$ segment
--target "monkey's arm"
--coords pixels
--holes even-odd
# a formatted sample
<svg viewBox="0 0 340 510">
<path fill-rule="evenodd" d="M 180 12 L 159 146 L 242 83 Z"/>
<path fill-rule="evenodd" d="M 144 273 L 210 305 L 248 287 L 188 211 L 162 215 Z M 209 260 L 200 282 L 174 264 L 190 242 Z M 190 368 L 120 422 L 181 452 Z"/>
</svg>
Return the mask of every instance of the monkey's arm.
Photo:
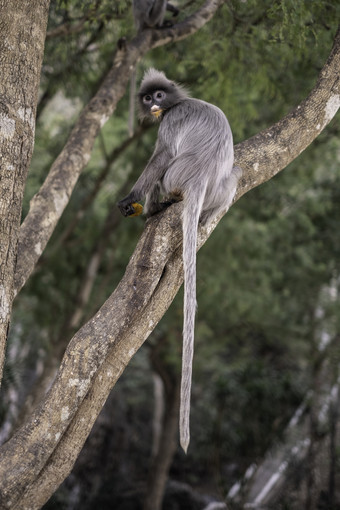
<svg viewBox="0 0 340 510">
<path fill-rule="evenodd" d="M 139 201 L 147 195 L 151 194 L 154 198 L 155 195 L 154 190 L 158 185 L 168 167 L 171 156 L 165 146 L 162 150 L 156 149 L 148 164 L 128 195 L 120 201 L 119 201 L 117 205 L 123 216 L 130 216 L 136 212 L 132 204 Z M 156 211 L 151 211 L 149 206 L 149 215 Z"/>
</svg>

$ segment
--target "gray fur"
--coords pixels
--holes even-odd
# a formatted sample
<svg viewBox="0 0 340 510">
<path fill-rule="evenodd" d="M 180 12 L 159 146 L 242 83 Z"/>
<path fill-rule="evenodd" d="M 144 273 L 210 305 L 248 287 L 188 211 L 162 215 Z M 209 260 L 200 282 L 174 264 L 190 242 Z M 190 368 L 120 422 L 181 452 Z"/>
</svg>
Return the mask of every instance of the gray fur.
<svg viewBox="0 0 340 510">
<path fill-rule="evenodd" d="M 233 166 L 233 142 L 231 130 L 224 114 L 218 107 L 197 99 L 189 98 L 182 87 L 166 78 L 164 73 L 151 69 L 146 73 L 141 85 L 139 95 L 142 115 L 150 115 L 151 105 L 142 102 L 152 96 L 153 104 L 157 104 L 157 91 L 165 91 L 165 97 L 159 103 L 163 110 L 155 150 L 149 162 L 128 196 L 117 204 L 124 215 L 131 215 L 131 204 L 145 197 L 145 213 L 151 216 L 166 206 L 159 202 L 159 193 L 176 200 L 180 194 L 184 202 L 182 222 L 183 228 L 184 300 L 183 348 L 180 417 L 180 443 L 186 453 L 190 440 L 189 425 L 195 314 L 196 306 L 196 252 L 198 223 L 207 224 L 220 212 L 229 207 L 235 194 L 240 171 Z"/>
<path fill-rule="evenodd" d="M 167 2 L 167 0 L 133 0 L 133 14 L 136 27 L 138 31 L 142 30 L 145 28 L 154 28 L 152 27 L 162 28 L 166 10 L 172 11 L 175 16 L 179 10 Z"/>
</svg>

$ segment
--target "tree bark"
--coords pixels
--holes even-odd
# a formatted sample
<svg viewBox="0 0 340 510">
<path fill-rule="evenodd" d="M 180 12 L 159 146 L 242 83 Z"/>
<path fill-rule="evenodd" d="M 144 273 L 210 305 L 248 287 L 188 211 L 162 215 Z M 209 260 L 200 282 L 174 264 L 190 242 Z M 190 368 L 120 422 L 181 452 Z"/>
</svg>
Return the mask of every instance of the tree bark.
<svg viewBox="0 0 340 510">
<path fill-rule="evenodd" d="M 69 340 L 85 320 L 85 310 L 91 295 L 96 276 L 111 235 L 115 230 L 120 220 L 119 210 L 109 211 L 102 230 L 95 243 L 88 263 L 80 279 L 78 290 L 74 298 L 74 308 L 66 319 L 55 340 L 51 341 L 49 356 L 44 362 L 43 371 L 33 385 L 15 424 L 15 429 L 21 426 L 27 417 L 42 399 L 53 380 Z M 130 144 L 141 136 L 149 128 L 139 127 L 134 136 L 124 141 L 122 145 L 112 151 L 107 157 L 106 163 L 102 171 L 99 175 L 91 192 L 83 202 L 74 218 L 56 243 L 59 248 L 66 242 L 84 213 L 93 201 L 105 180 L 114 161 Z M 130 184 L 126 182 L 119 191 L 122 197 L 128 193 Z M 93 305 L 96 310 L 102 301 L 98 297 Z M 91 316 L 88 312 L 87 318 Z"/>
<path fill-rule="evenodd" d="M 69 473 L 97 416 L 109 393 L 131 358 L 149 335 L 169 306 L 182 281 L 181 232 L 180 213 L 182 204 L 175 204 L 163 213 L 149 220 L 127 267 L 125 275 L 115 291 L 92 319 L 76 333 L 68 346 L 55 381 L 44 400 L 28 421 L 0 450 L 0 508 L 31 509 L 40 508 Z M 243 170 L 243 175 L 238 188 L 236 199 L 257 185 L 269 179 L 304 150 L 328 123 L 335 114 L 340 104 L 339 72 L 340 68 L 340 33 L 338 31 L 332 52 L 321 73 L 316 86 L 308 97 L 290 114 L 285 117 L 271 128 L 236 146 L 236 161 Z M 212 226 L 199 230 L 199 247 L 206 241 L 220 218 Z"/>
<path fill-rule="evenodd" d="M 0 159 L 1 163 L 0 232 L 0 380 L 1 382 L 4 360 L 4 356 L 13 300 L 13 277 L 16 263 L 17 247 L 24 187 L 33 150 L 35 127 L 35 117 L 48 14 L 49 0 L 14 0 L 10 2 L 0 0 L 0 65 L 1 71 L 0 94 Z"/>
</svg>

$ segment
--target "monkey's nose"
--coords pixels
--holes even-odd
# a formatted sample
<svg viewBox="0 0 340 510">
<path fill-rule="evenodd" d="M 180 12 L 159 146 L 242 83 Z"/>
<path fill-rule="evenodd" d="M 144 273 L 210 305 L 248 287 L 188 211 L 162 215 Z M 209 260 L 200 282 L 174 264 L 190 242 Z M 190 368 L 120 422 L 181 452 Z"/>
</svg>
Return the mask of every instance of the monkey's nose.
<svg viewBox="0 0 340 510">
<path fill-rule="evenodd" d="M 157 119 L 159 118 L 163 111 L 163 110 L 160 106 L 156 105 L 153 105 L 150 110 L 152 116 L 156 118 Z"/>
</svg>

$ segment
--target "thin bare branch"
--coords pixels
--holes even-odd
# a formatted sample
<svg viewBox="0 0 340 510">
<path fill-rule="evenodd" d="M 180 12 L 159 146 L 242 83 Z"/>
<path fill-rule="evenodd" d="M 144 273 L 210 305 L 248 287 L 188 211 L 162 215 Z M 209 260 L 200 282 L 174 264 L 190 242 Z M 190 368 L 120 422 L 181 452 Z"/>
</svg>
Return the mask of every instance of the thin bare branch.
<svg viewBox="0 0 340 510">
<path fill-rule="evenodd" d="M 95 21 L 96 14 L 99 9 L 101 5 L 101 0 L 97 0 L 95 4 L 80 18 L 76 20 L 69 19 L 54 28 L 47 31 L 46 35 L 46 39 L 58 37 L 63 37 L 79 33 L 83 30 L 85 24 L 92 19 Z M 106 17 L 109 18 L 109 16 Z"/>
</svg>

